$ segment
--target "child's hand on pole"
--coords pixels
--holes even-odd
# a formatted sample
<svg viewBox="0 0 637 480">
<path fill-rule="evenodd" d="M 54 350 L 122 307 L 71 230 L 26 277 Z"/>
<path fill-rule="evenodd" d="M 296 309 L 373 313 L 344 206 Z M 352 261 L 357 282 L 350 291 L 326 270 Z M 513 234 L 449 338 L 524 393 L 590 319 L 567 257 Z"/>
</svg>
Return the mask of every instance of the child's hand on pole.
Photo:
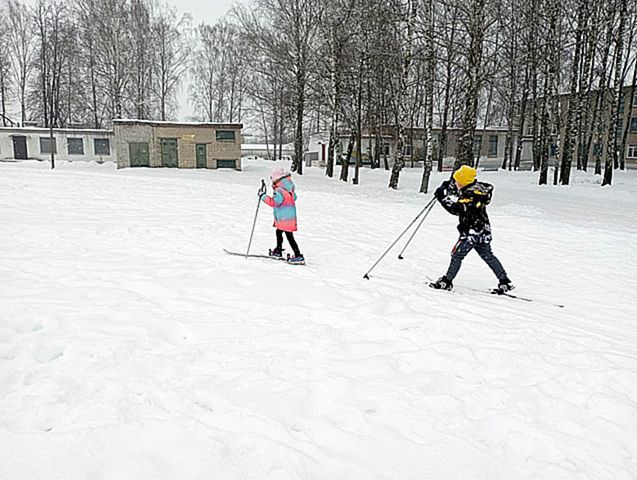
<svg viewBox="0 0 637 480">
<path fill-rule="evenodd" d="M 260 198 L 266 195 L 267 190 L 266 189 L 266 185 L 264 180 L 262 178 L 261 183 L 261 185 L 258 191 L 258 197 Z"/>
</svg>

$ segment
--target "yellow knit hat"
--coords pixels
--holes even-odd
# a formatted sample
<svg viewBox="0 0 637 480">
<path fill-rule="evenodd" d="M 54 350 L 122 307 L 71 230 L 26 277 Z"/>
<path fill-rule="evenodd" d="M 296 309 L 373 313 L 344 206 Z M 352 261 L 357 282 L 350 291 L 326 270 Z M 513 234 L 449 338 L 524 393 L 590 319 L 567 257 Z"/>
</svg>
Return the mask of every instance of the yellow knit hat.
<svg viewBox="0 0 637 480">
<path fill-rule="evenodd" d="M 453 179 L 462 187 L 470 184 L 475 181 L 477 174 L 476 169 L 471 167 L 467 165 L 462 165 L 459 169 L 455 171 L 453 175 Z"/>
</svg>

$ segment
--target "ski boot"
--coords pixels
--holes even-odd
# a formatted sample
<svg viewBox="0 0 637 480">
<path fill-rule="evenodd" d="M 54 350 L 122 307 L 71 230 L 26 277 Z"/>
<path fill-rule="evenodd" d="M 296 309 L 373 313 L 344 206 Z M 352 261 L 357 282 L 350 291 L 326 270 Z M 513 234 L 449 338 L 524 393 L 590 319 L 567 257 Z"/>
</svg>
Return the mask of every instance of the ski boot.
<svg viewBox="0 0 637 480">
<path fill-rule="evenodd" d="M 304 265 L 305 263 L 304 255 L 300 254 L 297 256 L 291 257 L 288 255 L 287 261 L 289 264 L 298 265 Z"/>
<path fill-rule="evenodd" d="M 273 248 L 275 249 L 270 249 L 268 255 L 271 257 L 281 259 L 283 255 L 283 249 L 281 249 L 277 247 Z"/>
<path fill-rule="evenodd" d="M 447 277 L 446 276 L 442 276 L 435 282 L 429 284 L 430 287 L 435 289 L 451 291 L 453 287 L 453 284 L 451 280 L 447 279 Z"/>
<path fill-rule="evenodd" d="M 515 285 L 512 283 L 508 277 L 505 277 L 501 279 L 500 278 L 498 286 L 496 290 L 500 294 L 509 292 L 515 289 Z"/>
</svg>

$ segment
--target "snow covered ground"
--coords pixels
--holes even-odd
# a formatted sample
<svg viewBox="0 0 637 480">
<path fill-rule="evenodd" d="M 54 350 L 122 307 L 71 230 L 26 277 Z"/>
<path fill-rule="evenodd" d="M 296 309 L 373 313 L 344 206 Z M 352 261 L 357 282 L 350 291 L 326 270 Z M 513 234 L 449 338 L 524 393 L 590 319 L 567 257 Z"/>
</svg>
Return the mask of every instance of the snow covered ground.
<svg viewBox="0 0 637 480">
<path fill-rule="evenodd" d="M 244 172 L 128 169 L 117 171 L 113 165 L 62 164 L 52 172 L 44 162 L 0 163 L 0 479 L 627 479 L 637 479 L 637 224 L 637 172 L 617 173 L 615 187 L 602 189 L 591 175 L 575 174 L 572 187 L 537 187 L 534 173 L 483 172 L 479 177 L 497 186 L 490 214 L 494 229 L 494 249 L 523 295 L 537 300 L 532 303 L 474 292 L 494 286 L 496 281 L 475 253 L 466 259 L 454 293 L 431 291 L 425 281 L 444 272 L 456 235 L 454 219 L 437 206 L 401 261 L 390 254 L 367 281 L 361 276 L 430 198 L 416 194 L 420 171 L 405 171 L 399 192 L 386 190 L 387 172 L 364 170 L 359 188 L 328 179 L 317 168 L 298 179 L 299 244 L 309 263 L 304 268 L 267 260 L 227 256 L 221 249 L 243 250 L 247 245 L 260 178 L 266 178 L 272 163 L 250 162 Z M 252 250 L 265 253 L 274 241 L 270 209 L 261 207 Z"/>
</svg>

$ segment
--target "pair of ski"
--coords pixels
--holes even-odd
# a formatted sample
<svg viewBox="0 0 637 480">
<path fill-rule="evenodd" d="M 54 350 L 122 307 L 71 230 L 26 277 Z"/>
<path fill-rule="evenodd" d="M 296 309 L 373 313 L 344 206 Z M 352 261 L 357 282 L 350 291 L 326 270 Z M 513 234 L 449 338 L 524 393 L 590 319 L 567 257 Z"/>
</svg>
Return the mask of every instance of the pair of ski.
<svg viewBox="0 0 637 480">
<path fill-rule="evenodd" d="M 517 300 L 531 303 L 535 302 L 538 303 L 542 303 L 560 308 L 564 308 L 564 304 L 558 304 L 550 303 L 539 301 L 526 297 L 515 294 L 496 288 L 484 290 L 485 289 L 479 289 L 468 287 L 460 287 L 460 294 L 464 290 L 485 294 L 488 294 L 506 297 Z M 433 288 L 432 286 L 433 282 L 429 281 L 428 285 Z M 442 290 L 446 292 L 453 293 L 453 291 Z"/>
<path fill-rule="evenodd" d="M 223 251 L 229 255 L 238 256 L 249 258 L 260 258 L 280 261 L 284 261 L 290 265 L 305 265 L 305 261 L 299 262 L 295 261 L 291 261 L 290 256 L 284 257 L 283 256 L 279 257 L 275 256 L 260 254 L 248 254 L 237 252 L 230 251 L 224 248 Z"/>
</svg>

